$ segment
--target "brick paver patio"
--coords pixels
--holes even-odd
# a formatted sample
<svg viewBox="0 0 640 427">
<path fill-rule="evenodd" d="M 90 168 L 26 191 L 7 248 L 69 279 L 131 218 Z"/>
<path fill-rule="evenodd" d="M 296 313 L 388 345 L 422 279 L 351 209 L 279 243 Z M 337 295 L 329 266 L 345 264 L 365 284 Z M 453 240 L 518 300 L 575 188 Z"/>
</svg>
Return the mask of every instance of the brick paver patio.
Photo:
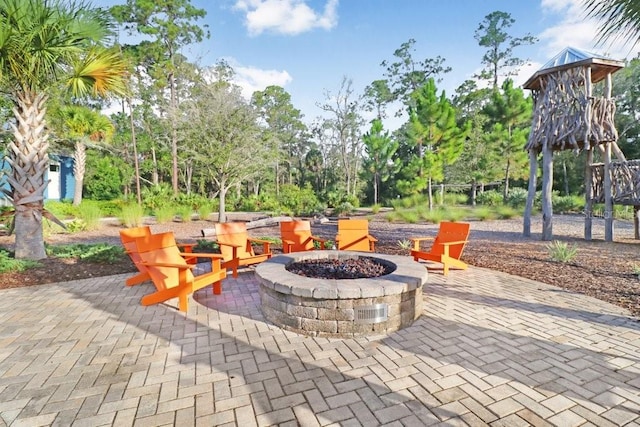
<svg viewBox="0 0 640 427">
<path fill-rule="evenodd" d="M 434 272 L 424 290 L 424 315 L 410 327 L 387 336 L 352 339 L 318 339 L 285 332 L 264 321 L 252 271 L 241 273 L 239 279 L 225 279 L 222 296 L 213 296 L 209 288 L 196 293 L 186 316 L 169 306 L 141 307 L 138 299 L 150 290 L 150 283 L 127 289 L 124 285 L 125 275 L 0 291 L 0 426 L 58 426 L 261 425 L 501 425 L 611 426 L 640 425 L 640 323 L 623 310 L 598 300 L 532 281 L 487 270 L 472 268 L 453 272 L 446 278 Z"/>
</svg>

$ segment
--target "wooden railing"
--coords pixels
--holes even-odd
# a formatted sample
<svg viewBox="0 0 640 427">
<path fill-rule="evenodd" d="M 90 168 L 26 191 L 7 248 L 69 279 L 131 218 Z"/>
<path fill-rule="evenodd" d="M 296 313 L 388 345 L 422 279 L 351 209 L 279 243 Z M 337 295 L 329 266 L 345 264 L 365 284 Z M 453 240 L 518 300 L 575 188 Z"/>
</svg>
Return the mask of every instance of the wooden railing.
<svg viewBox="0 0 640 427">
<path fill-rule="evenodd" d="M 610 165 L 612 188 L 612 198 L 614 203 L 625 205 L 631 205 L 636 206 L 640 205 L 640 160 L 629 160 L 624 162 L 618 161 L 613 161 Z M 604 203 L 604 163 L 592 164 L 593 201 L 597 203 Z"/>
</svg>

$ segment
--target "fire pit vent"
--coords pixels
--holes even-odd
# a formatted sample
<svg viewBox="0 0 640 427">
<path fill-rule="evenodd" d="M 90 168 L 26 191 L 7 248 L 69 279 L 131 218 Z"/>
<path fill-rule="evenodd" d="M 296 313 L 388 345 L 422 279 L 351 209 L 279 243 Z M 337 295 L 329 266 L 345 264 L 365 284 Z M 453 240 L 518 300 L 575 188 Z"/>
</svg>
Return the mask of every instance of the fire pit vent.
<svg viewBox="0 0 640 427">
<path fill-rule="evenodd" d="M 370 324 L 384 322 L 388 320 L 388 304 L 378 304 L 367 306 L 360 306 L 354 308 L 355 323 L 364 324 Z"/>
</svg>

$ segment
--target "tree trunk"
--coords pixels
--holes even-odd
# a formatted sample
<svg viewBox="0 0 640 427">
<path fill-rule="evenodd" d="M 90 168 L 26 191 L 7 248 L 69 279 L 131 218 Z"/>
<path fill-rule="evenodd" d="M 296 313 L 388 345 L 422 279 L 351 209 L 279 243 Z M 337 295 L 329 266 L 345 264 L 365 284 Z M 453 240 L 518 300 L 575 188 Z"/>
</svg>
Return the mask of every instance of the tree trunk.
<svg viewBox="0 0 640 427">
<path fill-rule="evenodd" d="M 433 201 L 432 186 L 432 182 L 431 178 L 428 178 L 428 203 L 429 211 L 432 211 L 433 209 Z"/>
<path fill-rule="evenodd" d="M 477 192 L 477 182 L 474 180 L 471 185 L 471 192 L 470 196 L 471 202 L 471 206 L 476 206 Z"/>
<path fill-rule="evenodd" d="M 128 99 L 130 118 L 131 135 L 131 139 L 133 150 L 135 177 L 136 192 L 137 202 L 140 207 L 142 204 L 141 198 L 140 175 L 139 161 L 138 159 L 137 144 L 135 128 L 132 105 L 130 99 Z M 154 165 L 155 163 L 155 152 L 154 154 Z M 153 183 L 157 185 L 157 181 Z"/>
<path fill-rule="evenodd" d="M 373 184 L 374 188 L 374 205 L 377 205 L 378 201 L 378 174 L 376 173 L 374 173 L 374 180 Z"/>
<path fill-rule="evenodd" d="M 8 145 L 8 161 L 11 167 L 11 174 L 6 176 L 12 190 L 12 200 L 15 210 L 15 259 L 37 260 L 46 258 L 43 234 L 42 220 L 44 193 L 47 183 L 44 178 L 49 166 L 48 147 L 48 135 L 45 125 L 46 102 L 47 95 L 28 93 L 17 93 L 17 105 L 14 111 L 17 125 L 11 124 L 15 140 L 10 141 Z"/>
<path fill-rule="evenodd" d="M 553 218 L 552 199 L 553 175 L 553 152 L 549 143 L 543 149 L 543 172 L 542 195 L 542 205 L 543 217 L 542 238 L 543 241 L 551 241 L 553 236 L 552 223 Z"/>
<path fill-rule="evenodd" d="M 76 141 L 76 150 L 73 156 L 73 175 L 76 182 L 76 186 L 73 192 L 73 206 L 79 206 L 82 201 L 82 187 L 84 184 L 84 178 L 85 166 L 87 162 L 87 150 L 83 141 Z"/>
<path fill-rule="evenodd" d="M 507 203 L 508 199 L 509 189 L 510 167 L 510 161 L 507 161 L 505 173 L 505 180 L 503 192 L 503 203 Z"/>
<path fill-rule="evenodd" d="M 218 222 L 221 223 L 225 223 L 226 221 L 226 212 L 225 201 L 226 195 L 228 188 L 225 186 L 221 185 L 220 187 L 219 198 L 219 205 Z"/>
<path fill-rule="evenodd" d="M 529 166 L 530 170 L 528 186 L 528 193 L 524 212 L 523 227 L 523 236 L 527 237 L 531 237 L 531 219 L 535 198 L 535 194 L 537 186 L 537 157 L 538 153 L 532 149 L 529 152 Z"/>
<path fill-rule="evenodd" d="M 151 151 L 152 155 L 152 162 L 153 166 L 152 175 L 152 181 L 154 186 L 156 186 L 159 184 L 159 180 L 158 165 L 156 156 L 155 147 L 152 147 Z"/>
<path fill-rule="evenodd" d="M 171 114 L 171 124 L 172 128 L 171 133 L 171 143 L 172 165 L 172 186 L 174 195 L 178 195 L 178 140 L 176 119 L 177 107 L 175 83 L 175 79 L 173 71 L 169 75 L 170 90 Z"/>
</svg>

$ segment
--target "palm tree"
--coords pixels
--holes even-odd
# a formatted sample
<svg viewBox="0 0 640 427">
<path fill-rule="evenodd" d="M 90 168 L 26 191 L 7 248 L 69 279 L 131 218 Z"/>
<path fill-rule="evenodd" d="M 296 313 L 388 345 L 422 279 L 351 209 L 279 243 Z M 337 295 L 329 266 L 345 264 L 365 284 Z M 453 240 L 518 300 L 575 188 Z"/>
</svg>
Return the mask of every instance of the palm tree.
<svg viewBox="0 0 640 427">
<path fill-rule="evenodd" d="M 640 41 L 640 1 L 636 0 L 584 0 L 583 4 L 586 10 L 587 16 L 598 19 L 601 23 L 599 29 L 598 36 L 600 42 L 617 38 L 621 38 L 636 44 Z"/>
<path fill-rule="evenodd" d="M 94 143 L 108 141 L 114 133 L 114 124 L 105 116 L 96 111 L 84 106 L 68 106 L 62 108 L 60 112 L 63 128 L 68 136 L 74 142 L 74 172 L 75 186 L 73 204 L 76 206 L 80 205 L 82 199 L 84 178 L 86 166 L 86 148 Z"/>
<path fill-rule="evenodd" d="M 46 257 L 43 235 L 42 218 L 45 213 L 43 201 L 46 186 L 45 175 L 49 165 L 48 150 L 48 132 L 45 121 L 46 105 L 50 93 L 61 84 L 77 97 L 94 95 L 105 96 L 110 92 L 125 93 L 124 73 L 125 67 L 118 50 L 102 48 L 102 44 L 108 40 L 109 30 L 104 12 L 81 2 L 65 2 L 53 0 L 0 0 L 0 84 L 8 93 L 15 106 L 14 111 L 16 123 L 12 125 L 14 140 L 8 144 L 8 161 L 12 169 L 8 181 L 11 187 L 9 194 L 15 209 L 14 225 L 15 229 L 15 258 L 20 259 L 41 259 Z"/>
</svg>

